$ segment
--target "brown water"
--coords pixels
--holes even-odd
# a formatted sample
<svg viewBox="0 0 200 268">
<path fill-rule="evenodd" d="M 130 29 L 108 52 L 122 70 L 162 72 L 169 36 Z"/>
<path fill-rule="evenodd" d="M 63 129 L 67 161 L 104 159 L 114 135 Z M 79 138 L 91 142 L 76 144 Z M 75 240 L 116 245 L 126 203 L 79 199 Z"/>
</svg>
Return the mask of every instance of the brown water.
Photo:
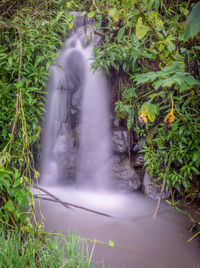
<svg viewBox="0 0 200 268">
<path fill-rule="evenodd" d="M 47 190 L 57 196 L 64 201 L 69 202 L 112 215 L 114 217 L 107 217 L 82 210 L 74 208 L 68 209 L 58 203 L 43 200 L 41 203 L 41 209 L 45 218 L 45 227 L 47 231 L 55 232 L 60 232 L 66 234 L 70 231 L 76 231 L 77 235 L 94 240 L 95 239 L 108 243 L 109 240 L 113 240 L 116 246 L 112 247 L 96 243 L 93 255 L 93 264 L 97 267 L 101 267 L 104 259 L 104 267 L 123 268 L 195 268 L 200 267 L 200 249 L 195 240 L 189 243 L 185 243 L 191 236 L 186 229 L 187 221 L 186 217 L 164 203 L 162 204 L 160 212 L 156 219 L 151 218 L 157 203 L 137 193 L 127 194 L 105 193 L 107 192 L 98 193 L 69 188 L 49 187 Z M 92 247 L 94 243 L 89 243 Z"/>
</svg>

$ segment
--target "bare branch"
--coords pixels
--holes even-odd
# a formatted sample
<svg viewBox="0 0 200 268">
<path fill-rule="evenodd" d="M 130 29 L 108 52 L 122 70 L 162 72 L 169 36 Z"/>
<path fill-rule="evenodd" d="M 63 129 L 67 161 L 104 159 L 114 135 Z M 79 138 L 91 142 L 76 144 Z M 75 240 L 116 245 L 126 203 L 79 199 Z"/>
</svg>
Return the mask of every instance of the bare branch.
<svg viewBox="0 0 200 268">
<path fill-rule="evenodd" d="M 39 196 L 41 195 L 37 196 L 39 195 L 34 195 L 34 197 L 39 198 L 45 200 L 56 202 L 60 203 L 61 204 L 67 208 L 73 207 L 77 208 L 90 212 L 100 215 L 108 217 L 110 217 L 114 218 L 114 217 L 108 214 L 94 210 L 81 206 L 71 203 L 67 202 L 64 202 L 60 199 L 51 193 L 49 192 L 45 189 L 39 186 L 35 185 L 33 185 L 33 189 L 34 188 L 45 193 L 51 197 L 54 199 L 52 199 Z"/>
</svg>

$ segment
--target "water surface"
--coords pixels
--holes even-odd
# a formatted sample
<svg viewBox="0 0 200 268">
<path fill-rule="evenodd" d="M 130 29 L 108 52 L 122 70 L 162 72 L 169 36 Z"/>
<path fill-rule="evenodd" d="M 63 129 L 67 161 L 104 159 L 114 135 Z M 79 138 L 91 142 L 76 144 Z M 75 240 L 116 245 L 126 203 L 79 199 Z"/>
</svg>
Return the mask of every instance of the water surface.
<svg viewBox="0 0 200 268">
<path fill-rule="evenodd" d="M 68 209 L 58 203 L 43 200 L 41 203 L 41 208 L 45 218 L 45 227 L 47 231 L 56 232 L 60 232 L 64 234 L 68 234 L 68 232 L 76 231 L 77 235 L 94 240 L 95 239 L 108 243 L 112 239 L 117 247 L 110 247 L 96 243 L 93 258 L 93 264 L 97 267 L 102 267 L 102 261 L 104 258 L 104 267 L 123 268 L 190 268 L 200 266 L 200 249 L 195 240 L 189 243 L 185 242 L 191 237 L 186 227 L 188 223 L 186 217 L 164 203 L 162 205 L 159 214 L 156 219 L 152 218 L 153 213 L 156 206 L 156 202 L 145 198 L 142 194 L 137 193 L 127 194 L 110 193 L 106 192 L 84 191 L 80 189 L 57 187 L 49 187 L 44 189 L 46 189 L 64 201 L 79 205 L 108 214 L 112 215 L 112 217 L 107 217 L 103 216 L 76 208 Z M 88 243 L 92 247 L 92 243 Z"/>
</svg>

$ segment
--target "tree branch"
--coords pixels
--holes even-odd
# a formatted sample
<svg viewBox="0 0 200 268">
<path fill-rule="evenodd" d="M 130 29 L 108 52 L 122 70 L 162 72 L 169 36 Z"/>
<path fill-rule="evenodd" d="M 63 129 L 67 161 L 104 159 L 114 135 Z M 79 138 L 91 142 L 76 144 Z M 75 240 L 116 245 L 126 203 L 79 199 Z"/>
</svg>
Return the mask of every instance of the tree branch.
<svg viewBox="0 0 200 268">
<path fill-rule="evenodd" d="M 68 208 L 73 207 L 77 208 L 90 212 L 107 217 L 111 217 L 114 218 L 114 217 L 108 214 L 94 210 L 81 206 L 71 203 L 67 202 L 64 202 L 60 199 L 51 193 L 49 192 L 45 189 L 39 186 L 35 185 L 33 185 L 33 189 L 34 188 L 45 193 L 51 197 L 53 198 L 53 200 L 49 198 L 42 197 L 37 195 L 34 195 L 35 198 L 39 198 L 45 200 L 56 202 L 60 203 L 61 204 L 65 207 Z"/>
</svg>

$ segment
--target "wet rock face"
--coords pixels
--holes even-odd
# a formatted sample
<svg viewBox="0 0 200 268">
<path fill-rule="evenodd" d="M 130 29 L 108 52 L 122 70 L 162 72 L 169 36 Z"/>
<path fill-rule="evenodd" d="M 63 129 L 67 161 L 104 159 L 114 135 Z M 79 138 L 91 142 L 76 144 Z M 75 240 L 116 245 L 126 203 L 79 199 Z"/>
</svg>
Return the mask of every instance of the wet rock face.
<svg viewBox="0 0 200 268">
<path fill-rule="evenodd" d="M 114 185 L 114 187 L 120 190 L 127 192 L 131 192 L 139 189 L 141 185 L 141 181 L 139 176 L 131 165 L 129 160 L 127 157 L 123 159 L 124 158 L 120 158 L 120 156 L 114 156 L 113 159 L 113 179 L 115 180 Z"/>
<path fill-rule="evenodd" d="M 155 200 L 157 200 L 159 198 L 161 190 L 161 186 L 156 187 L 156 186 L 152 179 L 146 171 L 144 177 L 143 182 L 143 186 L 142 184 L 143 191 L 147 196 Z M 169 198 L 170 196 L 170 191 L 164 191 L 162 197 L 163 200 Z"/>
<path fill-rule="evenodd" d="M 85 67 L 83 57 L 80 51 L 79 51 L 75 49 L 67 56 L 65 63 L 65 72 L 67 89 L 72 90 L 77 90 L 78 86 L 79 86 L 83 83 L 84 71 Z"/>
<path fill-rule="evenodd" d="M 135 157 L 134 162 L 134 166 L 137 167 L 142 167 L 144 163 L 144 154 L 140 153 L 138 153 Z"/>
<path fill-rule="evenodd" d="M 77 151 L 73 144 L 71 135 L 68 133 L 69 134 L 59 136 L 57 139 L 53 149 L 53 160 L 57 163 L 58 173 L 58 178 L 59 176 L 61 181 L 63 178 L 61 177 L 65 177 L 65 181 L 72 181 L 74 177 L 77 161 Z"/>
<path fill-rule="evenodd" d="M 127 154 L 128 150 L 128 132 L 125 130 L 114 130 L 113 133 L 112 137 L 113 149 L 114 153 L 118 154 L 119 152 L 119 154 L 123 153 Z"/>
<path fill-rule="evenodd" d="M 119 121 L 118 119 L 114 117 L 112 121 L 113 121 L 112 126 L 112 145 L 113 151 L 112 168 L 112 172 L 113 184 L 114 188 L 124 192 L 132 192 L 138 190 L 141 186 L 141 178 L 132 165 L 131 166 L 130 160 L 128 156 L 129 144 L 129 139 L 128 132 L 125 126 L 121 126 Z"/>
</svg>

